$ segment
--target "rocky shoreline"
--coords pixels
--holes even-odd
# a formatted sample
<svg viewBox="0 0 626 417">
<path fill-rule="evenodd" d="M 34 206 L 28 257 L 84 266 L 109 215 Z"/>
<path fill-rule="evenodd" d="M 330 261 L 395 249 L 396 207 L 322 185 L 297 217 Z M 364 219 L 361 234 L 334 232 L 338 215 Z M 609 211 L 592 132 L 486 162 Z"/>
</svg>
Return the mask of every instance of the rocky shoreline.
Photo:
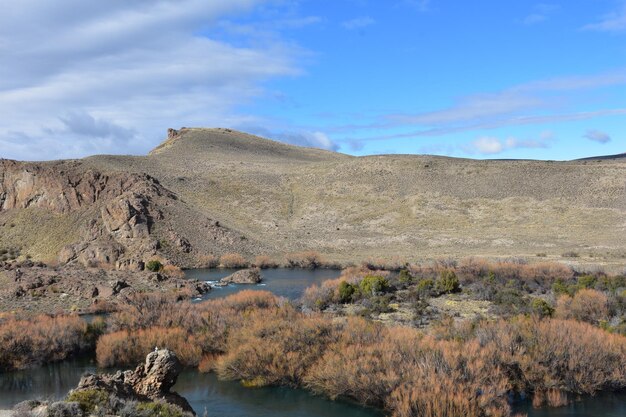
<svg viewBox="0 0 626 417">
<path fill-rule="evenodd" d="M 37 313 L 55 314 L 59 312 L 89 313 L 114 309 L 116 304 L 134 293 L 149 292 L 165 292 L 176 295 L 182 299 L 199 296 L 211 290 L 210 286 L 203 281 L 186 279 L 179 270 L 176 274 L 142 271 L 137 272 L 67 266 L 53 267 L 40 263 L 24 262 L 20 264 L 14 263 L 0 264 L 0 311 L 19 311 Z"/>
</svg>

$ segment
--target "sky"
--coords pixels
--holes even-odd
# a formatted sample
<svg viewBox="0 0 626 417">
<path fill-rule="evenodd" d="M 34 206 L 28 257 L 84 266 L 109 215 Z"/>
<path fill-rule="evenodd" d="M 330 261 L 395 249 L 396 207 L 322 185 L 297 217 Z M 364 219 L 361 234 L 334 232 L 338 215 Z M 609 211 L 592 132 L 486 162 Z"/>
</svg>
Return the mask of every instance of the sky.
<svg viewBox="0 0 626 417">
<path fill-rule="evenodd" d="M 405 153 L 477 158 L 523 158 L 561 160 L 626 152 L 626 0 L 527 1 L 389 0 L 115 0 L 87 2 L 83 0 L 0 0 L 0 159 L 41 160 L 81 157 L 94 154 L 145 154 L 165 139 L 167 127 L 227 127 L 294 144 L 328 149 L 355 155 Z"/>
</svg>

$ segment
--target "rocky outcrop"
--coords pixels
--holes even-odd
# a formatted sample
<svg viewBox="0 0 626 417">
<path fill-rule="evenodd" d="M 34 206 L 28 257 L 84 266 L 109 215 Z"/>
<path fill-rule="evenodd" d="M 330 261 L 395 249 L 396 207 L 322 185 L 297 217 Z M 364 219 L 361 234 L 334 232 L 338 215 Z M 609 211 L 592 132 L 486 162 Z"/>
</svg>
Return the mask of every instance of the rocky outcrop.
<svg viewBox="0 0 626 417">
<path fill-rule="evenodd" d="M 220 280 L 220 284 L 256 284 L 261 282 L 260 268 L 250 268 L 238 271 Z"/>
<path fill-rule="evenodd" d="M 179 273 L 171 274 L 167 272 L 155 273 L 147 271 L 130 271 L 107 269 L 86 268 L 70 265 L 51 267 L 39 264 L 29 266 L 25 264 L 5 263 L 0 265 L 0 277 L 4 278 L 4 285 L 0 286 L 0 311 L 22 310 L 37 313 L 53 314 L 58 312 L 74 310 L 80 312 L 109 310 L 136 293 L 147 292 L 162 292 L 182 299 L 199 297 L 211 290 L 209 284 L 199 280 L 188 279 Z"/>
<path fill-rule="evenodd" d="M 166 349 L 154 351 L 147 355 L 145 362 L 132 371 L 119 371 L 114 374 L 100 375 L 89 374 L 81 378 L 77 388 L 72 392 L 90 390 L 104 390 L 112 397 L 116 397 L 123 400 L 146 401 L 162 400 L 179 407 L 185 411 L 193 413 L 193 410 L 185 398 L 170 390 L 174 385 L 183 367 L 174 353 Z"/>
</svg>

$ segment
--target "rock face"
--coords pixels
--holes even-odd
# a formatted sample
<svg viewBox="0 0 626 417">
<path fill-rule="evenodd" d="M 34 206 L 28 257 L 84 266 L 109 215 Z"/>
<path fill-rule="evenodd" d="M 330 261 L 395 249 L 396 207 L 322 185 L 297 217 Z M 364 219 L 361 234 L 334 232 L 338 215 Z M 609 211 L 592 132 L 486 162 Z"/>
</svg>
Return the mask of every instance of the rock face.
<svg viewBox="0 0 626 417">
<path fill-rule="evenodd" d="M 57 257 L 59 263 L 137 271 L 142 270 L 145 263 L 156 257 L 182 267 L 190 267 L 206 256 L 232 252 L 250 253 L 254 242 L 240 233 L 219 225 L 219 222 L 196 210 L 163 185 L 152 175 L 142 172 L 133 172 L 95 165 L 90 160 L 60 161 L 40 163 L 21 162 L 0 159 L 0 250 L 15 242 L 26 241 L 26 247 L 20 247 L 35 259 L 50 261 Z M 33 235 L 33 225 L 37 225 L 36 234 L 42 238 L 32 242 L 24 238 Z M 2 234 L 8 237 L 10 233 L 16 236 L 2 240 Z"/>
<path fill-rule="evenodd" d="M 260 269 L 258 268 L 251 268 L 238 271 L 220 280 L 220 283 L 224 284 L 228 284 L 232 283 L 237 284 L 256 284 L 261 282 Z"/>
<path fill-rule="evenodd" d="M 123 400 L 145 401 L 164 400 L 169 403 L 180 407 L 185 411 L 193 413 L 193 410 L 185 398 L 170 390 L 175 384 L 182 367 L 176 355 L 171 351 L 165 349 L 152 352 L 147 356 L 144 364 L 140 365 L 133 371 L 119 371 L 111 375 L 96 375 L 90 374 L 82 377 L 75 391 L 91 390 L 95 389 L 107 391 L 111 395 Z"/>
</svg>

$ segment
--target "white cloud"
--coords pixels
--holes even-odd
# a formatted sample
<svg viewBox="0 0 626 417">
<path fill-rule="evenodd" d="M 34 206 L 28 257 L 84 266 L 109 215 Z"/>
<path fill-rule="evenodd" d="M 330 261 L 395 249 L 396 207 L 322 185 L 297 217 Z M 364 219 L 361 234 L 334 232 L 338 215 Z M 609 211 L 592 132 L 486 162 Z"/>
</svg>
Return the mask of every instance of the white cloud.
<svg viewBox="0 0 626 417">
<path fill-rule="evenodd" d="M 364 16 L 366 17 L 360 17 L 349 20 L 342 23 L 342 25 L 345 29 L 352 30 L 362 29 L 369 26 L 373 25 L 376 21 L 370 17 Z"/>
<path fill-rule="evenodd" d="M 615 11 L 607 14 L 602 17 L 598 22 L 586 25 L 583 28 L 583 30 L 617 33 L 626 31 L 626 3 L 625 1 L 620 10 Z"/>
<path fill-rule="evenodd" d="M 595 130 L 588 130 L 583 137 L 592 141 L 599 142 L 597 143 L 605 144 L 611 141 L 611 139 L 610 135 L 604 132 L 597 130 L 593 129 Z"/>
<path fill-rule="evenodd" d="M 47 159 L 82 156 L 96 152 L 117 153 L 144 153 L 162 140 L 168 127 L 191 126 L 233 126 L 237 124 L 259 122 L 258 118 L 238 113 L 237 107 L 265 94 L 263 82 L 275 77 L 299 75 L 298 60 L 302 51 L 280 40 L 278 35 L 259 46 L 236 46 L 205 35 L 223 19 L 239 15 L 272 0 L 185 0 L 139 1 L 109 0 L 104 2 L 23 0 L 3 7 L 0 19 L 0 118 L 0 157 L 24 159 Z M 316 17 L 282 22 L 292 27 L 315 23 Z"/>
<path fill-rule="evenodd" d="M 461 145 L 460 149 L 470 154 L 478 153 L 486 155 L 492 155 L 499 154 L 508 150 L 524 148 L 548 148 L 555 137 L 552 131 L 545 131 L 540 133 L 539 137 L 536 139 L 528 139 L 524 140 L 513 137 L 509 137 L 505 139 L 500 139 L 496 137 L 488 136 L 482 136 L 468 144 Z"/>
<path fill-rule="evenodd" d="M 499 139 L 495 137 L 480 137 L 471 144 L 474 149 L 479 152 L 483 154 L 497 154 L 502 152 L 505 148 L 504 143 Z"/>
</svg>

